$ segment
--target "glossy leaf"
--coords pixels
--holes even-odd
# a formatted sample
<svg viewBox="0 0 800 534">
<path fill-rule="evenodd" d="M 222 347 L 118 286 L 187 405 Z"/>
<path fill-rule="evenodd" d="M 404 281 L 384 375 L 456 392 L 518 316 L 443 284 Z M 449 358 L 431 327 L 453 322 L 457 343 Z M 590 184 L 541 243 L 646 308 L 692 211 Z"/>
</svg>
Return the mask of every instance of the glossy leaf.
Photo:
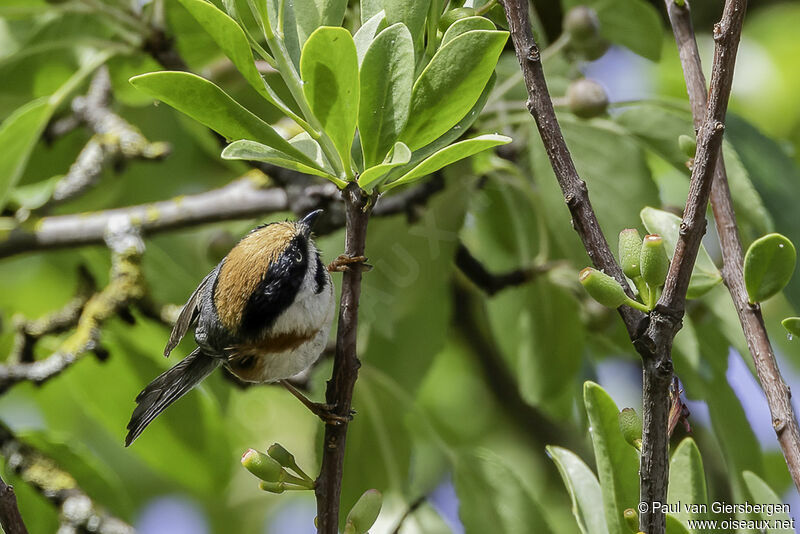
<svg viewBox="0 0 800 534">
<path fill-rule="evenodd" d="M 210 81 L 188 72 L 164 71 L 145 74 L 131 78 L 131 83 L 140 90 L 162 101 L 219 133 L 231 141 L 247 139 L 256 141 L 274 148 L 308 164 L 313 164 L 302 152 L 293 147 L 268 124 L 239 104 L 221 89 Z"/>
<path fill-rule="evenodd" d="M 450 164 L 492 147 L 511 142 L 511 138 L 505 136 L 493 134 L 488 134 L 455 143 L 444 148 L 430 156 L 408 172 L 386 186 L 386 190 L 402 185 L 412 183 Z"/>
<path fill-rule="evenodd" d="M 12 188 L 16 185 L 24 170 L 33 149 L 51 116 L 53 110 L 45 96 L 27 104 L 17 110 L 0 125 L 0 144 L 7 155 L 0 159 L 0 209 L 4 205 Z"/>
<path fill-rule="evenodd" d="M 590 425 L 590 433 L 597 466 L 598 478 L 602 488 L 606 522 L 610 532 L 624 532 L 626 528 L 622 518 L 623 511 L 628 508 L 636 509 L 639 494 L 638 481 L 639 460 L 636 450 L 625 442 L 620 430 L 618 419 L 619 409 L 609 395 L 597 383 L 587 382 L 584 385 L 584 401 Z"/>
<path fill-rule="evenodd" d="M 604 513 L 601 487 L 596 477 L 589 467 L 575 454 L 568 450 L 557 446 L 549 446 L 545 449 L 556 465 L 569 493 L 572 504 L 572 511 L 582 534 L 608 534 L 608 529 L 604 520 L 600 520 Z"/>
<path fill-rule="evenodd" d="M 438 138 L 459 122 L 475 104 L 491 76 L 508 36 L 508 32 L 476 30 L 462 34 L 438 50 L 430 62 L 419 76 L 413 86 L 409 119 L 400 138 L 413 152 Z"/>
<path fill-rule="evenodd" d="M 328 178 L 335 178 L 323 170 L 312 167 L 300 162 L 288 155 L 275 149 L 257 142 L 244 139 L 241 139 L 230 144 L 222 151 L 222 159 L 235 160 L 258 161 L 268 163 L 300 172 Z"/>
<path fill-rule="evenodd" d="M 768 484 L 764 480 L 754 473 L 749 471 L 744 471 L 743 477 L 753 504 L 785 506 L 784 502 Z M 767 520 L 772 525 L 779 521 L 790 529 L 789 525 L 793 525 L 793 521 L 786 512 L 780 511 L 770 514 L 763 512 L 759 514 L 762 520 Z M 776 534 L 786 532 L 786 528 L 778 528 L 774 527 L 765 529 L 768 534 Z"/>
<path fill-rule="evenodd" d="M 356 128 L 359 98 L 359 78 L 356 48 L 350 33 L 345 28 L 320 27 L 310 36 L 303 47 L 300 63 L 300 71 L 303 82 L 303 90 L 312 111 L 332 141 L 343 160 L 346 170 L 350 165 L 350 152 Z"/>
<path fill-rule="evenodd" d="M 452 40 L 461 35 L 469 31 L 476 30 L 495 30 L 496 28 L 494 24 L 488 19 L 480 16 L 474 16 L 457 20 L 453 24 L 449 26 L 441 40 L 440 47 L 445 45 Z"/>
<path fill-rule="evenodd" d="M 533 500 L 511 465 L 501 456 L 487 449 L 480 449 L 459 454 L 456 464 L 454 481 L 459 501 L 459 517 L 464 525 L 466 534 L 482 534 L 490 532 L 502 532 L 508 534 L 523 534 L 546 531 L 547 527 L 542 518 L 542 512 Z"/>
<path fill-rule="evenodd" d="M 365 167 L 371 167 L 381 162 L 394 144 L 407 121 L 409 110 L 411 90 L 413 85 L 415 64 L 413 43 L 408 29 L 402 24 L 398 23 L 382 31 L 373 42 L 364 56 L 360 71 L 360 97 L 358 117 L 358 127 L 363 150 Z"/>
<path fill-rule="evenodd" d="M 653 234 L 658 234 L 662 237 L 670 258 L 673 256 L 678 238 L 681 221 L 680 217 L 665 211 L 659 210 L 654 208 L 646 207 L 640 213 L 641 220 L 649 232 Z M 705 248 L 701 244 L 690 280 L 687 298 L 698 298 L 720 283 L 722 279 L 719 272 Z"/>
<path fill-rule="evenodd" d="M 774 233 L 761 237 L 752 243 L 745 254 L 744 263 L 744 279 L 750 302 L 754 303 L 763 301 L 775 295 L 784 288 L 792 277 L 796 263 L 796 251 L 792 241 L 780 234 Z"/>
<path fill-rule="evenodd" d="M 782 326 L 793 336 L 800 336 L 800 317 L 790 317 L 785 319 L 781 322 Z"/>
<path fill-rule="evenodd" d="M 278 106 L 274 93 L 268 90 L 264 81 L 256 68 L 251 48 L 248 39 L 241 27 L 225 13 L 210 3 L 204 0 L 179 0 L 183 5 L 210 35 L 247 81 L 259 94 L 272 103 Z"/>
<path fill-rule="evenodd" d="M 692 513 L 687 507 L 695 504 L 708 506 L 708 498 L 702 458 L 696 444 L 692 438 L 686 438 L 681 442 L 672 455 L 670 462 L 668 493 L 668 504 L 680 503 L 678 512 L 673 512 L 674 516 L 687 526 L 687 520 L 701 520 L 706 519 L 706 513 Z"/>
<path fill-rule="evenodd" d="M 361 187 L 369 190 L 373 187 L 374 182 L 385 176 L 392 169 L 404 164 L 408 163 L 411 157 L 411 151 L 402 143 L 398 142 L 395 145 L 389 162 L 380 164 L 369 168 L 359 177 L 358 182 Z"/>
</svg>

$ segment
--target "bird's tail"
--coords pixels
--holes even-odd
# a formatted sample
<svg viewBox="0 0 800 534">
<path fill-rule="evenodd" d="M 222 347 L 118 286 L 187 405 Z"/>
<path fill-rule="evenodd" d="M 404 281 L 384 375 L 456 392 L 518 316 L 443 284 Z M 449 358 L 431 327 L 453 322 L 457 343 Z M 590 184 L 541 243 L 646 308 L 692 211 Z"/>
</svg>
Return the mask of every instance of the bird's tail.
<svg viewBox="0 0 800 534">
<path fill-rule="evenodd" d="M 136 398 L 137 405 L 127 426 L 128 432 L 125 441 L 126 447 L 130 445 L 156 417 L 175 401 L 186 393 L 210 374 L 221 363 L 220 359 L 208 356 L 200 352 L 198 348 L 176 365 L 153 380 Z"/>
</svg>

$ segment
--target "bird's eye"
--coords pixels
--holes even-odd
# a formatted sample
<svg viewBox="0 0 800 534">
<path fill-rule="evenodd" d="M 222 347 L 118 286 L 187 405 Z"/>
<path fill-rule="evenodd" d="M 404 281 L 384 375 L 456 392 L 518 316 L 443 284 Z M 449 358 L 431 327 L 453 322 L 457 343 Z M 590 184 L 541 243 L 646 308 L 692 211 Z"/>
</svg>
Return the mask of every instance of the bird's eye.
<svg viewBox="0 0 800 534">
<path fill-rule="evenodd" d="M 298 250 L 296 252 L 295 258 L 294 258 L 296 263 L 298 263 L 302 262 L 303 258 L 303 256 L 302 251 Z"/>
</svg>

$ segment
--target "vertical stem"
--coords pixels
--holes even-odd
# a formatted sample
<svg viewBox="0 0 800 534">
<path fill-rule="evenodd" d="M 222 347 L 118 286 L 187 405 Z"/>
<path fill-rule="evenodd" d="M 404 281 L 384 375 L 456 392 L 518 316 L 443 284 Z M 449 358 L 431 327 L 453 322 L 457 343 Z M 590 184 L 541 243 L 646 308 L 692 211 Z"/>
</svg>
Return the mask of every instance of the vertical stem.
<svg viewBox="0 0 800 534">
<path fill-rule="evenodd" d="M 352 269 L 345 271 L 343 277 L 335 356 L 332 376 L 327 385 L 326 402 L 335 406 L 335 413 L 345 417 L 349 416 L 353 392 L 360 365 L 357 355 L 357 338 L 358 310 L 361 288 L 362 270 L 356 264 Z M 337 534 L 346 439 L 348 423 L 337 425 L 326 425 L 323 444 L 324 448 L 321 470 L 316 482 L 318 534 Z M 346 222 L 345 254 L 352 257 L 363 256 L 365 251 L 367 226 L 372 206 L 371 198 L 354 183 L 349 183 L 342 193 L 344 198 Z"/>
</svg>

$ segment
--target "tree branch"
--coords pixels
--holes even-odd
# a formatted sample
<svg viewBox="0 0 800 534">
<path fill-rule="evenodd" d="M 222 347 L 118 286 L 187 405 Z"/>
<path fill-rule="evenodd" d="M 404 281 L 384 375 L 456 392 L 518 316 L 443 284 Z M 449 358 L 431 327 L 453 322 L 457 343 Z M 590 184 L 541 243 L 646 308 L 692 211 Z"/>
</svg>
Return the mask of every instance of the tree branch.
<svg viewBox="0 0 800 534">
<path fill-rule="evenodd" d="M 509 29 L 528 93 L 527 108 L 535 120 L 546 151 L 572 217 L 572 225 L 580 237 L 590 259 L 596 268 L 614 277 L 626 291 L 629 297 L 635 298 L 622 271 L 609 247 L 592 207 L 585 182 L 579 177 L 561 131 L 548 90 L 542 66 L 540 52 L 532 34 L 528 12 L 528 2 L 524 0 L 506 0 L 505 8 Z M 623 306 L 618 309 L 631 338 L 635 338 L 644 327 L 646 318 L 642 312 Z"/>
<path fill-rule="evenodd" d="M 0 477 L 0 525 L 6 534 L 29 534 L 18 507 L 17 502 L 16 495 L 12 486 L 6 484 L 4 480 Z"/>
<path fill-rule="evenodd" d="M 350 417 L 352 397 L 360 363 L 357 353 L 358 310 L 361 290 L 362 268 L 358 263 L 343 274 L 336 349 L 332 376 L 327 385 L 326 402 L 335 407 L 335 414 L 345 417 Z M 316 481 L 318 534 L 337 534 L 346 439 L 348 422 L 337 425 L 326 425 L 323 443 L 323 458 L 319 476 Z M 345 206 L 346 220 L 345 254 L 351 257 L 365 256 L 367 226 L 374 197 L 368 195 L 352 181 L 342 192 Z"/>
<path fill-rule="evenodd" d="M 720 153 L 717 160 L 710 198 L 720 240 L 723 262 L 722 275 L 734 304 L 763 389 L 765 393 L 776 433 L 789 470 L 796 487 L 800 490 L 800 430 L 790 400 L 790 392 L 781 375 L 764 323 L 759 305 L 750 305 L 743 278 L 743 250 L 736 223 L 736 219 L 722 153 Z M 672 0 L 664 0 L 678 47 L 696 130 L 701 127 L 707 102 L 706 84 L 692 24 L 690 8 L 688 1 L 681 7 Z"/>
<path fill-rule="evenodd" d="M 142 298 L 144 294 L 144 282 L 140 268 L 140 262 L 143 245 L 137 231 L 130 224 L 130 220 L 111 221 L 106 240 L 113 253 L 110 281 L 106 287 L 87 301 L 80 315 L 75 332 L 61 344 L 58 350 L 48 357 L 41 360 L 0 365 L 0 393 L 4 392 L 17 383 L 27 380 L 39 385 L 58 375 L 88 352 L 97 348 L 100 337 L 102 324 L 115 315 L 126 309 L 129 304 Z"/>
<path fill-rule="evenodd" d="M 455 263 L 459 270 L 473 283 L 489 296 L 493 295 L 507 288 L 522 285 L 531 281 L 541 274 L 548 272 L 556 266 L 559 262 L 550 262 L 514 270 L 499 274 L 491 273 L 467 248 L 463 243 L 459 243 L 456 252 Z"/>
<path fill-rule="evenodd" d="M 32 447 L 18 440 L 4 424 L 0 423 L 0 454 L 5 457 L 7 467 L 59 509 L 62 524 L 71 527 L 70 531 L 93 532 L 99 534 L 135 534 L 134 528 L 103 510 L 77 485 L 76 480 L 67 472 L 62 469 L 51 459 Z M 7 534 L 27 532 L 23 530 L 6 530 Z"/>
<path fill-rule="evenodd" d="M 698 149 L 678 243 L 662 296 L 650 317 L 649 325 L 642 314 L 626 308 L 619 309 L 630 336 L 643 360 L 643 411 L 644 419 L 643 448 L 640 472 L 640 500 L 649 503 L 666 503 L 668 474 L 668 435 L 669 387 L 672 376 L 671 348 L 673 339 L 681 325 L 689 279 L 705 228 L 705 208 L 709 196 L 716 156 L 722 141 L 724 122 L 746 2 L 742 0 L 727 0 L 722 20 L 715 28 L 716 47 L 709 104 L 698 140 Z M 590 204 L 585 184 L 578 176 L 561 133 L 547 88 L 538 48 L 531 33 L 526 1 L 508 0 L 505 7 L 510 30 L 529 95 L 528 108 L 535 120 L 553 168 L 573 218 L 573 224 L 595 266 L 616 278 L 628 292 L 628 285 L 609 249 Z M 646 512 L 640 515 L 640 529 L 651 534 L 662 534 L 665 529 L 665 515 Z M 646 331 L 640 335 L 640 327 L 646 325 Z"/>
</svg>

